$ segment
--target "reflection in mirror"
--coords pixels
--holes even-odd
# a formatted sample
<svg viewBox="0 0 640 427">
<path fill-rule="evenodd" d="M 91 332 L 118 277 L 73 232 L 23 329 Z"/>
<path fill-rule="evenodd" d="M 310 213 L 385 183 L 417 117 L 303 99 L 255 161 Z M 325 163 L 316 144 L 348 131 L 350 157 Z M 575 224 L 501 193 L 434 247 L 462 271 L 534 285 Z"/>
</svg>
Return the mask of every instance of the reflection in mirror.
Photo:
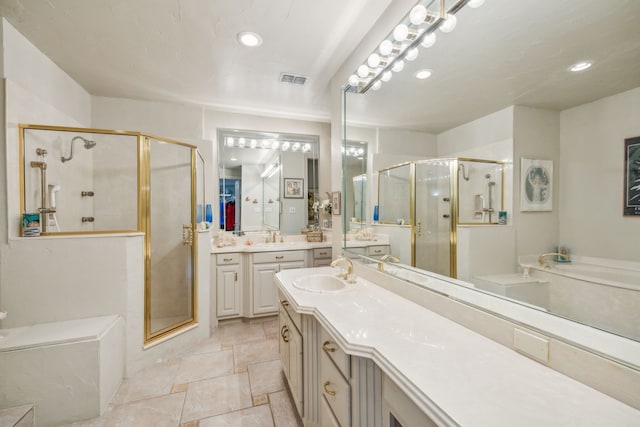
<svg viewBox="0 0 640 427">
<path fill-rule="evenodd" d="M 280 231 L 286 234 L 297 234 L 313 222 L 313 211 L 310 207 L 317 198 L 317 166 L 318 136 L 224 129 L 218 129 L 220 229 L 240 234 L 248 232 L 259 232 L 267 230 Z M 287 192 L 282 183 L 286 180 L 297 185 L 295 192 Z"/>
<path fill-rule="evenodd" d="M 344 214 L 349 224 L 350 229 L 365 227 L 367 214 L 367 193 L 368 189 L 367 182 L 367 142 L 363 141 L 347 141 L 343 148 L 345 165 L 345 179 L 346 183 L 345 192 Z"/>
<path fill-rule="evenodd" d="M 455 10 L 458 24 L 454 32 L 437 32 L 437 43 L 423 43 L 432 31 L 417 32 L 402 48 L 417 47 L 418 56 L 392 73 L 388 69 L 406 53 L 384 56 L 382 40 L 369 40 L 383 60 L 375 67 L 368 63 L 366 72 L 352 75 L 344 93 L 344 140 L 356 140 L 354 132 L 370 131 L 368 183 L 373 187 L 366 208 L 380 222 L 370 225 L 376 235 L 388 235 L 391 253 L 402 261 L 385 267 L 385 271 L 422 285 L 436 272 L 463 280 L 450 282 L 515 302 L 640 341 L 640 324 L 633 306 L 640 306 L 640 291 L 637 286 L 640 264 L 638 253 L 625 241 L 610 240 L 612 235 L 638 235 L 620 214 L 622 201 L 600 200 L 598 209 L 584 209 L 593 204 L 593 194 L 609 194 L 623 182 L 624 162 L 619 154 L 624 139 L 640 134 L 633 108 L 640 98 L 640 46 L 627 36 L 639 34 L 630 17 L 640 17 L 640 2 L 564 2 L 554 6 L 553 15 L 533 1 L 492 0 L 476 10 L 465 6 Z M 522 208 L 520 159 L 552 160 L 554 176 L 549 179 L 554 199 L 548 208 Z M 572 73 L 570 65 L 586 58 L 593 61 L 592 68 Z M 552 253 L 567 249 L 571 245 L 570 264 Z M 599 43 L 592 43 L 592 30 L 597 27 Z M 393 47 L 392 27 L 384 44 Z M 420 71 L 428 69 L 430 77 L 423 79 Z M 380 86 L 373 81 L 380 76 L 385 76 Z M 534 23 L 545 22 L 544 32 Z M 357 60 L 367 64 L 367 55 Z M 360 255 L 346 247 L 356 259 Z"/>
</svg>

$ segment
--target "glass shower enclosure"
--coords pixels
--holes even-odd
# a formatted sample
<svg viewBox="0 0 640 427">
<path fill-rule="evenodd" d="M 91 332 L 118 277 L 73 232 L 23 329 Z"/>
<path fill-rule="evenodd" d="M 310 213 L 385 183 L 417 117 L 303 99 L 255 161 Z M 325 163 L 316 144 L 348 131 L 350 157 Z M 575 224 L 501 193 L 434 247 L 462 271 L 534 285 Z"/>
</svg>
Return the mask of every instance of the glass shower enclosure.
<svg viewBox="0 0 640 427">
<path fill-rule="evenodd" d="M 145 344 L 151 343 L 197 323 L 196 285 L 197 235 L 194 231 L 202 218 L 202 208 L 204 204 L 204 161 L 195 146 L 177 141 L 136 132 L 34 125 L 20 125 L 20 157 L 21 213 L 39 227 L 38 233 L 33 233 L 27 223 L 21 225 L 23 237 L 31 239 L 41 236 L 91 235 L 144 232 L 145 316 Z"/>
<path fill-rule="evenodd" d="M 406 163 L 378 171 L 378 198 L 380 223 L 411 227 L 411 241 L 406 243 L 411 245 L 411 265 L 426 270 L 451 277 L 457 277 L 457 226 L 462 225 L 473 226 L 494 225 L 498 223 L 498 212 L 503 209 L 503 164 L 497 161 L 476 159 L 455 158 L 453 159 L 431 159 Z"/>
</svg>

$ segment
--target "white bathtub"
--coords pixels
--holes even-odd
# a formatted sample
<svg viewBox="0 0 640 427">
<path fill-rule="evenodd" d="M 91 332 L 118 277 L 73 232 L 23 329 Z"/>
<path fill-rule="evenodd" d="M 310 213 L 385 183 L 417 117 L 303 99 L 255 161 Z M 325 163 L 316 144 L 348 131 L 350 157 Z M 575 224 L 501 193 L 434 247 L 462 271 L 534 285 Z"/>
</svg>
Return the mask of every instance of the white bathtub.
<svg viewBox="0 0 640 427">
<path fill-rule="evenodd" d="M 550 268 L 539 267 L 536 257 L 524 257 L 519 260 L 522 266 L 530 267 L 530 277 L 549 281 L 548 310 L 552 313 L 614 333 L 640 340 L 640 270 L 640 263 L 587 257 L 572 257 L 572 262 L 566 263 L 548 261 Z"/>
</svg>

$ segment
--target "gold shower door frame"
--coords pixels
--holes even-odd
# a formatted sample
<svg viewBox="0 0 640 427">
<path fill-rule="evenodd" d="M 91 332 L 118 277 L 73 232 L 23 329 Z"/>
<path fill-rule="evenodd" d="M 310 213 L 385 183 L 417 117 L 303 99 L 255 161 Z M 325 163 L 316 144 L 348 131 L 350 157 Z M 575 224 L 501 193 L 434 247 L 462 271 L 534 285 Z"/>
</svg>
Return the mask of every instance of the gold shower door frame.
<svg viewBox="0 0 640 427">
<path fill-rule="evenodd" d="M 140 181 L 141 199 L 145 201 L 144 210 L 141 214 L 141 227 L 145 234 L 144 252 L 145 256 L 145 307 L 144 314 L 145 318 L 144 327 L 145 331 L 144 344 L 148 345 L 191 327 L 197 323 L 197 280 L 196 276 L 197 266 L 197 241 L 198 237 L 196 219 L 197 189 L 196 163 L 197 159 L 197 148 L 192 145 L 153 135 L 141 134 L 139 143 L 141 160 Z M 190 206 L 191 204 L 189 224 L 176 224 L 175 233 L 182 233 L 184 245 L 190 245 L 189 271 L 191 278 L 191 284 L 190 291 L 191 295 L 190 314 L 180 320 L 154 331 L 152 327 L 152 298 L 154 281 L 152 275 L 152 244 L 154 237 L 152 233 L 152 219 L 154 212 L 151 211 L 151 159 L 152 155 L 151 148 L 152 140 L 160 142 L 184 147 L 190 151 Z"/>
<path fill-rule="evenodd" d="M 137 136 L 137 154 L 138 175 L 137 198 L 137 230 L 82 231 L 42 233 L 51 236 L 88 235 L 99 235 L 144 232 L 144 345 L 147 346 L 172 335 L 190 328 L 197 323 L 197 246 L 198 237 L 196 219 L 197 189 L 197 182 L 196 164 L 199 154 L 196 146 L 178 141 L 154 135 L 131 131 L 122 131 L 93 128 L 85 128 L 28 124 L 19 124 L 19 168 L 20 200 L 20 216 L 25 209 L 25 200 L 24 131 L 28 129 L 50 131 L 61 131 L 115 135 Z M 151 224 L 151 179 L 150 150 L 151 140 L 183 147 L 190 152 L 190 210 L 187 227 L 190 227 L 191 248 L 188 274 L 192 277 L 189 291 L 191 295 L 190 308 L 190 314 L 183 319 L 156 331 L 152 331 L 151 324 L 151 301 L 152 283 L 151 270 L 152 264 L 151 251 L 152 247 Z M 177 233 L 181 233 L 184 225 L 180 224 Z M 33 239 L 38 237 L 29 237 Z"/>
</svg>

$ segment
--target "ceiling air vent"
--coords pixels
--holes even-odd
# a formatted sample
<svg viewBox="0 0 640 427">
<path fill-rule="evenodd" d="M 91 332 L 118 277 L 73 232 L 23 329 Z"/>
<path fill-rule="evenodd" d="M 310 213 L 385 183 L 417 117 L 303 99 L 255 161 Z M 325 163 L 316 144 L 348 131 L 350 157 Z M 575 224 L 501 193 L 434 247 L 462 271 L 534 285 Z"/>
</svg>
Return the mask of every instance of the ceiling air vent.
<svg viewBox="0 0 640 427">
<path fill-rule="evenodd" d="M 280 81 L 284 83 L 289 83 L 303 85 L 306 83 L 307 77 L 300 75 L 293 74 L 289 73 L 281 73 L 280 77 Z"/>
</svg>

